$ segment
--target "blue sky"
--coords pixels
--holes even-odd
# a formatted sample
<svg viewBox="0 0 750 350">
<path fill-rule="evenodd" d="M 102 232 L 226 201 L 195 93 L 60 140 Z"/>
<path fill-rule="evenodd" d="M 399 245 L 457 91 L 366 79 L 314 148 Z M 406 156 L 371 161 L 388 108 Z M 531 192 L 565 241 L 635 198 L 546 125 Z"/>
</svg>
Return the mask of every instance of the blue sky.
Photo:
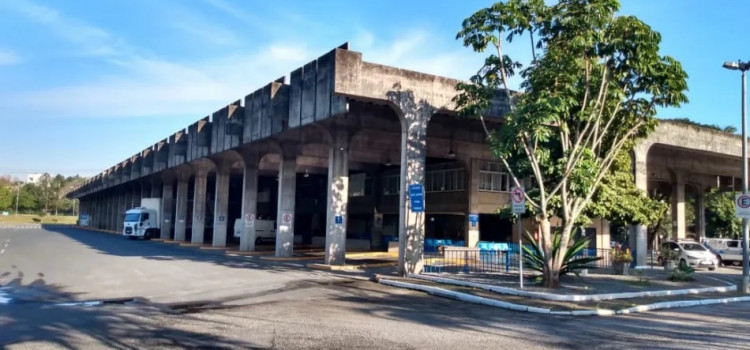
<svg viewBox="0 0 750 350">
<path fill-rule="evenodd" d="M 180 129 L 349 40 L 352 50 L 363 52 L 364 60 L 463 79 L 468 78 L 483 59 L 454 39 L 462 20 L 491 1 L 350 1 L 159 0 L 44 1 L 38 0 L 0 0 L 0 115 L 0 175 L 22 176 L 34 172 L 92 175 L 132 155 Z M 746 24 L 750 2 L 741 0 L 708 1 L 702 0 L 625 0 L 620 13 L 636 15 L 663 35 L 662 52 L 680 59 L 689 75 L 689 103 L 680 109 L 660 110 L 661 118 L 687 117 L 703 123 L 740 126 L 740 74 L 720 68 L 725 60 L 750 59 L 749 28 Z M 506 53 L 522 60 L 529 57 L 528 45 L 509 45 Z"/>
</svg>

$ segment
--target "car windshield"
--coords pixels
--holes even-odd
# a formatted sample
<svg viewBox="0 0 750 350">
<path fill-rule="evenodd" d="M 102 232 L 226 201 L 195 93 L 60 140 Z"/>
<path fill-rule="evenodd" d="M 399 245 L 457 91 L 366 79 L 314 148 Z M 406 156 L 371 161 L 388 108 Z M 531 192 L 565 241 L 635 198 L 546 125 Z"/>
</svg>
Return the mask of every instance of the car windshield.
<svg viewBox="0 0 750 350">
<path fill-rule="evenodd" d="M 707 250 L 701 245 L 696 243 L 685 243 L 681 244 L 684 250 L 689 251 L 703 251 Z"/>
<path fill-rule="evenodd" d="M 140 218 L 140 213 L 129 213 L 131 214 L 126 214 L 125 217 L 124 221 L 127 222 L 138 222 Z"/>
</svg>

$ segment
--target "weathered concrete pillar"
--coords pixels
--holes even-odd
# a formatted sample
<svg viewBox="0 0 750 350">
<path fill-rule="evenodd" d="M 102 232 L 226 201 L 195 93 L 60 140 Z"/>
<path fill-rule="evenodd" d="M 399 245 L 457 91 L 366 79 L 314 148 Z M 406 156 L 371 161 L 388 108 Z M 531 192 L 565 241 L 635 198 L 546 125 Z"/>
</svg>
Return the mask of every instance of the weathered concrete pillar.
<svg viewBox="0 0 750 350">
<path fill-rule="evenodd" d="M 341 265 L 345 264 L 347 225 L 348 220 L 347 215 L 347 211 L 349 187 L 349 176 L 348 159 L 349 137 L 347 130 L 334 130 L 332 133 L 332 143 L 329 152 L 327 206 L 327 227 L 325 257 L 325 263 L 331 265 Z"/>
<path fill-rule="evenodd" d="M 231 162 L 227 161 L 217 163 L 215 186 L 214 216 L 213 225 L 213 247 L 225 247 L 227 239 L 227 232 L 229 187 L 231 168 Z"/>
<path fill-rule="evenodd" d="M 629 237 L 630 247 L 634 260 L 634 266 L 646 266 L 648 255 L 648 234 L 646 225 L 637 224 L 630 227 Z M 646 143 L 640 143 L 634 147 L 633 156 L 634 175 L 636 187 L 641 190 L 648 191 L 647 155 L 651 145 Z"/>
<path fill-rule="evenodd" d="M 275 257 L 291 257 L 293 254 L 295 211 L 296 183 L 296 165 L 297 151 L 296 147 L 286 147 L 282 151 L 282 155 L 279 170 L 278 205 L 276 227 L 277 227 L 276 234 Z"/>
<path fill-rule="evenodd" d="M 686 225 L 685 188 L 686 176 L 683 172 L 674 171 L 672 178 L 673 182 L 671 203 L 672 207 L 673 239 L 684 239 L 686 236 Z"/>
<path fill-rule="evenodd" d="M 182 173 L 178 173 L 176 177 L 177 181 L 176 203 L 174 223 L 174 241 L 185 241 L 186 239 L 187 201 L 188 203 L 188 180 L 190 176 L 189 172 L 182 170 Z"/>
<path fill-rule="evenodd" d="M 256 245 L 255 219 L 257 215 L 258 170 L 258 164 L 259 160 L 257 154 L 243 154 L 244 165 L 243 182 L 243 195 L 241 212 L 243 216 L 243 226 L 240 238 L 240 251 L 255 251 Z"/>
<path fill-rule="evenodd" d="M 193 202 L 192 231 L 191 243 L 198 244 L 202 244 L 204 241 L 205 225 L 205 219 L 206 199 L 208 167 L 203 165 L 197 165 L 194 170 L 195 175 L 194 180 Z"/>
<path fill-rule="evenodd" d="M 163 195 L 163 180 L 155 178 L 151 180 L 150 185 L 150 192 L 147 194 L 152 198 L 161 198 Z"/>
<path fill-rule="evenodd" d="M 107 211 L 105 225 L 105 229 L 112 231 L 116 230 L 115 221 L 115 215 L 117 204 L 115 193 L 110 188 L 107 192 L 106 203 L 107 201 Z"/>
<path fill-rule="evenodd" d="M 705 207 L 705 188 L 701 185 L 697 185 L 696 201 L 695 205 L 696 215 L 696 228 L 699 241 L 703 241 L 706 237 L 706 230 Z"/>
<path fill-rule="evenodd" d="M 434 111 L 432 107 L 421 102 L 419 98 L 408 92 L 397 91 L 389 95 L 389 99 L 398 109 L 397 111 L 402 119 L 401 148 L 401 157 L 399 207 L 399 274 L 418 274 L 422 272 L 424 265 L 425 213 L 424 192 L 424 176 L 426 157 L 426 135 L 427 125 Z M 412 192 L 418 189 L 422 190 L 417 194 L 422 200 L 422 208 L 416 208 L 412 206 Z"/>
<path fill-rule="evenodd" d="M 124 218 L 124 214 L 127 209 L 127 198 L 127 189 L 122 185 L 117 189 L 118 193 L 118 209 L 116 215 L 116 231 L 121 232 L 123 231 Z"/>
<path fill-rule="evenodd" d="M 480 224 L 478 220 L 479 206 L 478 194 L 479 182 L 479 170 L 481 165 L 479 160 L 468 158 L 464 159 L 460 159 L 467 165 L 466 175 L 469 179 L 467 191 L 469 213 L 466 217 L 465 224 L 465 234 L 464 236 L 466 247 L 475 247 L 478 245 L 480 233 Z M 517 230 L 513 228 L 512 232 L 517 232 Z"/>
<path fill-rule="evenodd" d="M 139 207 L 142 202 L 143 197 L 144 198 L 149 198 L 151 193 L 150 182 L 149 180 L 142 180 L 140 183 L 140 191 L 139 196 L 140 198 L 139 203 Z"/>
<path fill-rule="evenodd" d="M 174 182 L 167 178 L 163 183 L 161 194 L 162 218 L 161 217 L 162 223 L 160 231 L 160 239 L 169 239 L 172 237 L 173 221 L 173 210 L 174 204 L 173 200 L 174 188 Z M 153 187 L 152 192 L 153 194 Z"/>
</svg>

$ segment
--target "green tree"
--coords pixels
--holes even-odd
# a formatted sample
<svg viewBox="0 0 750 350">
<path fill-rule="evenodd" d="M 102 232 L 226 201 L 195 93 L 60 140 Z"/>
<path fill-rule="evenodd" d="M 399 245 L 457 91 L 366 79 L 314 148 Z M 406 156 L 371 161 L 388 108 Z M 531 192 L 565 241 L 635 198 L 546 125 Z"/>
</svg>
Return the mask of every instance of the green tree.
<svg viewBox="0 0 750 350">
<path fill-rule="evenodd" d="M 454 99 L 461 115 L 477 117 L 484 122 L 484 114 L 498 95 L 510 98 L 510 111 L 506 114 L 502 127 L 492 131 L 485 125 L 491 150 L 499 158 L 518 186 L 523 178 L 532 177 L 535 186 L 528 192 L 527 200 L 541 232 L 541 247 L 545 254 L 543 276 L 546 287 L 558 287 L 560 270 L 567 251 L 567 243 L 554 251 L 549 219 L 556 215 L 561 221 L 561 242 L 569 242 L 575 227 L 585 215 L 618 155 L 632 149 L 637 139 L 645 137 L 657 126 L 656 107 L 678 106 L 686 101 L 687 75 L 677 60 L 659 54 L 660 35 L 635 17 L 615 15 L 620 6 L 617 0 L 565 0 L 549 6 L 542 0 L 509 0 L 478 11 L 464 21 L 457 38 L 478 53 L 492 47 L 496 52 L 487 57 L 484 64 L 468 83 L 458 83 L 459 94 Z M 527 67 L 503 54 L 502 41 L 511 42 L 523 35 L 528 35 L 532 60 Z M 508 85 L 508 77 L 520 70 L 522 94 L 512 94 Z"/>
<path fill-rule="evenodd" d="M 19 211 L 27 213 L 34 212 L 39 212 L 41 209 L 41 204 L 39 200 L 40 196 L 40 192 L 39 187 L 33 184 L 26 184 L 21 187 L 19 195 Z"/>
<path fill-rule="evenodd" d="M 741 220 L 735 216 L 734 192 L 723 192 L 714 187 L 706 197 L 706 210 L 705 214 L 707 235 L 714 237 L 725 238 L 739 238 L 741 231 Z"/>
<path fill-rule="evenodd" d="M 633 224 L 639 224 L 649 226 L 659 223 L 667 212 L 669 207 L 668 203 L 664 200 L 659 198 L 650 198 L 646 192 L 638 189 L 635 185 L 634 178 L 631 172 L 631 158 L 627 152 L 621 152 L 615 159 L 609 171 L 602 180 L 600 187 L 595 193 L 590 204 L 586 208 L 583 218 L 590 217 L 600 217 L 609 220 L 613 225 L 623 227 Z"/>
<path fill-rule="evenodd" d="M 0 210 L 7 210 L 11 209 L 14 203 L 16 190 L 9 185 L 4 185 L 0 184 Z"/>
</svg>

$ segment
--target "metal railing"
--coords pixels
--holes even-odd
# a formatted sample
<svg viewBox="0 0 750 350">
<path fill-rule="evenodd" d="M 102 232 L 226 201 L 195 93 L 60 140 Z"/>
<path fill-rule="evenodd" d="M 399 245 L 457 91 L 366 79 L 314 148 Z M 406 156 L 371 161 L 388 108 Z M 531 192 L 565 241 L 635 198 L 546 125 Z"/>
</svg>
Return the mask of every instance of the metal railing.
<svg viewBox="0 0 750 350">
<path fill-rule="evenodd" d="M 483 273 L 519 271 L 519 259 L 518 244 L 507 243 L 507 249 L 488 249 L 448 246 L 441 246 L 436 249 L 425 252 L 425 272 L 450 273 Z M 598 256 L 603 258 L 590 263 L 590 268 L 611 268 L 610 249 L 584 249 L 575 256 Z"/>
</svg>

